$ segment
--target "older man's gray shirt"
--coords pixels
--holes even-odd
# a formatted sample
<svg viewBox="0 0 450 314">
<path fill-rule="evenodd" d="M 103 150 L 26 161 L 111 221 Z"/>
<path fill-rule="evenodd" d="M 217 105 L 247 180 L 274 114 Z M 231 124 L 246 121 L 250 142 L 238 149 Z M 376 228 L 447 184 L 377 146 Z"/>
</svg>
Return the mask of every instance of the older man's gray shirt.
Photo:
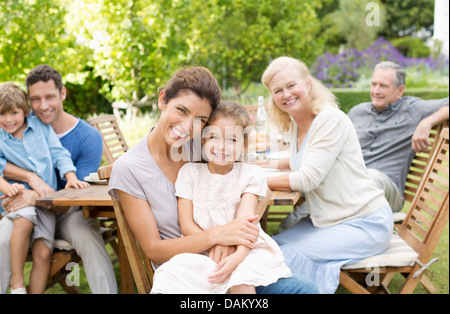
<svg viewBox="0 0 450 314">
<path fill-rule="evenodd" d="M 421 120 L 437 111 L 441 107 L 449 105 L 449 98 L 434 100 L 424 100 L 414 97 L 403 97 L 398 102 L 388 105 L 381 111 L 377 111 L 373 106 L 371 102 L 362 103 L 352 108 L 348 114 L 356 129 L 367 168 L 371 168 L 376 169 L 388 175 L 398 188 L 403 195 L 406 179 L 412 160 L 415 154 L 412 148 L 412 138 L 417 126 Z"/>
</svg>

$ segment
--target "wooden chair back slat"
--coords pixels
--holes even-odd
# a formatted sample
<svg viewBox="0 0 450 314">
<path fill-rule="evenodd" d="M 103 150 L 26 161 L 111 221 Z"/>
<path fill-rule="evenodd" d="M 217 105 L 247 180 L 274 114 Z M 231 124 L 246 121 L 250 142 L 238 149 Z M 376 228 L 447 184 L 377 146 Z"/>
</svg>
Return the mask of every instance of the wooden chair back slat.
<svg viewBox="0 0 450 314">
<path fill-rule="evenodd" d="M 116 117 L 113 115 L 103 115 L 88 119 L 89 123 L 99 130 L 102 135 L 103 141 L 103 154 L 108 164 L 111 164 L 124 153 L 129 149 L 124 137 L 118 125 Z"/>
<path fill-rule="evenodd" d="M 429 251 L 430 242 L 436 243 L 440 235 L 448 220 L 449 176 L 449 134 L 448 127 L 442 130 L 439 140 L 436 141 L 436 147 L 433 154 L 430 159 L 429 164 L 424 174 L 423 179 L 417 189 L 416 195 L 412 202 L 411 207 L 404 221 L 399 230 L 399 234 L 414 250 L 420 254 L 423 259 L 428 259 L 429 257 L 423 257 L 421 253 L 426 246 Z"/>
<path fill-rule="evenodd" d="M 408 173 L 404 192 L 405 202 L 411 203 L 412 201 L 424 174 L 424 172 L 435 149 L 437 143 L 437 139 L 443 128 L 448 128 L 449 124 L 447 120 L 446 122 L 434 126 L 430 132 L 429 141 L 433 144 L 429 147 L 427 152 L 417 153 L 416 154 L 412 161 L 412 163 Z"/>
</svg>

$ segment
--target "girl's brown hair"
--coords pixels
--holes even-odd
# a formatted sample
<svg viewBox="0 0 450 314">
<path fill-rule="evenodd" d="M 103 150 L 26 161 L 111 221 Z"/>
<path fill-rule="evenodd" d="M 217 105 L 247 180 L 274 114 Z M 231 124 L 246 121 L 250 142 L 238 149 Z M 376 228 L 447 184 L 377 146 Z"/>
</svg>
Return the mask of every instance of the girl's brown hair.
<svg viewBox="0 0 450 314">
<path fill-rule="evenodd" d="M 216 120 L 221 117 L 229 117 L 233 118 L 236 122 L 236 124 L 242 127 L 244 131 L 244 138 L 247 139 L 248 137 L 248 130 L 245 129 L 251 125 L 251 121 L 250 116 L 248 112 L 245 107 L 238 103 L 233 101 L 224 101 L 219 104 L 212 112 L 208 120 L 207 126 L 211 124 Z"/>
</svg>

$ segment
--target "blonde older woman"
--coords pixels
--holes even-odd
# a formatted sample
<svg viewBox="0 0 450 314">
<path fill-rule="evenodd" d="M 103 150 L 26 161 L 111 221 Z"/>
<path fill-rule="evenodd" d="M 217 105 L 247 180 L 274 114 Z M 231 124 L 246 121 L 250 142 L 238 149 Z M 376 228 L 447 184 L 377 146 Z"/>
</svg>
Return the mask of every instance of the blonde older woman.
<svg viewBox="0 0 450 314">
<path fill-rule="evenodd" d="M 289 168 L 293 171 L 289 174 L 267 178 L 270 189 L 298 190 L 304 192 L 309 216 L 285 231 L 273 237 L 283 249 L 287 264 L 294 273 L 301 273 L 308 276 L 316 282 L 322 293 L 333 293 L 339 284 L 339 271 L 341 266 L 379 253 L 385 250 L 391 237 L 393 225 L 392 212 L 381 190 L 377 188 L 367 172 L 356 133 L 352 123 L 342 111 L 338 109 L 334 96 L 317 80 L 311 76 L 305 64 L 297 59 L 282 57 L 273 61 L 263 74 L 262 81 L 270 93 L 270 111 L 275 123 L 284 129 L 290 131 L 290 157 L 278 164 L 279 168 Z"/>
</svg>

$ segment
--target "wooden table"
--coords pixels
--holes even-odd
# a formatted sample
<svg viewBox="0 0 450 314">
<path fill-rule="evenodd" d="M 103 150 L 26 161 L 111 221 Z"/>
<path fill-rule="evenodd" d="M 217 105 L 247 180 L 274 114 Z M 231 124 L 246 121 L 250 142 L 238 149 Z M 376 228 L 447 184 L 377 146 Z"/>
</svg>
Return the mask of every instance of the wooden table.
<svg viewBox="0 0 450 314">
<path fill-rule="evenodd" d="M 52 207 L 55 211 L 62 212 L 66 210 L 71 206 L 81 206 L 83 211 L 83 217 L 88 218 L 100 217 L 115 218 L 112 201 L 110 196 L 107 191 L 108 189 L 107 185 L 90 185 L 89 187 L 81 189 L 76 189 L 72 188 L 60 190 L 48 196 L 40 198 L 36 202 L 36 206 Z M 120 235 L 120 230 L 118 230 L 118 241 L 120 266 L 121 288 L 122 293 L 134 293 L 134 283 L 125 250 Z M 289 206 L 295 206 L 301 199 L 301 193 L 293 191 L 273 191 L 268 207 L 280 205 Z M 267 220 L 272 220 L 268 217 L 268 208 L 261 221 L 262 228 L 265 230 L 267 226 Z"/>
<path fill-rule="evenodd" d="M 111 198 L 107 191 L 107 185 L 90 185 L 89 187 L 81 189 L 70 188 L 61 190 L 51 195 L 41 198 L 36 201 L 37 206 L 52 207 L 53 210 L 57 212 L 62 212 L 66 211 L 68 206 L 81 206 L 83 211 L 83 216 L 86 218 L 102 217 L 107 218 L 115 218 Z"/>
<path fill-rule="evenodd" d="M 264 231 L 267 231 L 267 221 L 279 222 L 285 219 L 278 216 L 285 216 L 289 214 L 294 210 L 296 206 L 300 205 L 303 201 L 303 198 L 301 198 L 302 193 L 298 191 L 272 191 L 272 195 L 268 205 L 260 222 L 261 226 Z M 290 211 L 270 211 L 270 206 L 288 206 L 293 209 Z M 274 215 L 279 217 L 269 217 Z"/>
</svg>

